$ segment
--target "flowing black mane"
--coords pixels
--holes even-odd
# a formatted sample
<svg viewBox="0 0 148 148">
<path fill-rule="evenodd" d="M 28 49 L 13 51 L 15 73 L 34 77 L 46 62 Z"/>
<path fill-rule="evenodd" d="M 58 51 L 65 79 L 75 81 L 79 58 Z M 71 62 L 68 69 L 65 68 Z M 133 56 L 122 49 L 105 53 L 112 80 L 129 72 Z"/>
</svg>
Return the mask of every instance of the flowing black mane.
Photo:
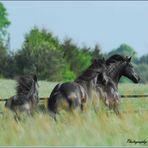
<svg viewBox="0 0 148 148">
<path fill-rule="evenodd" d="M 104 64 L 105 64 L 105 60 L 103 59 L 95 59 L 91 62 L 93 63 L 87 68 L 89 69 L 94 68 L 92 69 L 97 69 L 103 66 L 101 65 Z"/>
<path fill-rule="evenodd" d="M 97 73 L 101 72 L 102 65 L 106 63 L 105 62 L 103 59 L 94 59 L 91 65 L 77 78 L 76 81 L 81 79 L 82 80 L 87 80 L 85 81 L 92 79 L 96 76 L 97 76 Z"/>
<path fill-rule="evenodd" d="M 37 77 L 34 75 L 23 75 L 25 76 L 21 76 L 17 78 L 17 83 L 16 92 L 18 96 L 21 95 L 28 95 L 28 93 L 31 93 L 29 92 L 35 90 L 31 88 L 35 87 L 35 85 L 34 85 L 37 81 Z"/>
<path fill-rule="evenodd" d="M 126 58 L 124 56 L 117 54 L 114 55 L 110 57 L 106 60 L 106 64 L 109 65 L 112 63 L 114 63 L 118 61 L 118 62 L 121 61 L 126 61 Z"/>
</svg>

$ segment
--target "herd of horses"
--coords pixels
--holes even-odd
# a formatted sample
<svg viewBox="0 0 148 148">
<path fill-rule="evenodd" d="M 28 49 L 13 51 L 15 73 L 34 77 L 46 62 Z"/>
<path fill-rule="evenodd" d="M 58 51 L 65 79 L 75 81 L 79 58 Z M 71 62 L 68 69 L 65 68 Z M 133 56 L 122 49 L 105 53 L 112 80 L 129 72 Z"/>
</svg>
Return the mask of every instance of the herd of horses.
<svg viewBox="0 0 148 148">
<path fill-rule="evenodd" d="M 61 109 L 68 110 L 66 111 L 74 110 L 79 107 L 81 111 L 84 111 L 84 108 L 89 105 L 93 106 L 96 111 L 100 106 L 100 101 L 102 101 L 108 108 L 113 110 L 117 115 L 120 115 L 119 108 L 120 97 L 118 93 L 118 84 L 121 77 L 124 76 L 131 80 L 135 83 L 139 83 L 140 79 L 139 75 L 135 72 L 134 68 L 131 63 L 131 57 L 125 57 L 117 54 L 108 58 L 107 60 L 103 59 L 94 59 L 89 67 L 78 77 L 74 81 L 70 82 L 66 82 L 61 84 L 60 83 L 55 86 L 48 98 L 48 110 L 51 115 L 56 119 L 56 114 L 59 114 Z M 36 75 L 26 75 L 20 76 L 17 80 L 16 95 L 7 100 L 5 104 L 5 107 L 13 111 L 17 117 L 18 112 L 27 112 L 27 114 L 32 115 L 33 111 L 37 108 L 39 101 L 38 89 L 39 85 L 38 84 L 38 80 Z"/>
</svg>

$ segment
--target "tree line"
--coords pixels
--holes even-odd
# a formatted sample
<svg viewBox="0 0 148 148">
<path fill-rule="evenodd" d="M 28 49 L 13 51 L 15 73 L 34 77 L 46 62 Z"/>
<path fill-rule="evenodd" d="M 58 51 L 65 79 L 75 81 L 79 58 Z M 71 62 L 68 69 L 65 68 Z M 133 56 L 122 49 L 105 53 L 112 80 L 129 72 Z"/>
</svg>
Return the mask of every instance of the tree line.
<svg viewBox="0 0 148 148">
<path fill-rule="evenodd" d="M 11 23 L 9 19 L 8 20 L 8 15 L 6 10 L 2 3 L 0 3 L 0 62 L 0 78 L 13 78 L 17 75 L 21 75 L 31 73 L 36 73 L 39 79 L 43 80 L 56 81 L 69 81 L 75 79 L 84 70 L 90 65 L 92 59 L 100 57 L 100 58 L 104 57 L 106 58 L 114 54 L 131 55 L 133 56 L 133 63 L 137 71 L 138 71 L 142 78 L 141 82 L 145 84 L 148 80 L 148 55 L 145 55 L 139 58 L 137 54 L 133 48 L 126 44 L 122 44 L 116 49 L 111 50 L 109 53 L 105 53 L 100 49 L 99 45 L 94 45 L 93 48 L 85 46 L 81 47 L 76 44 L 71 38 L 65 38 L 62 42 L 51 32 L 46 29 L 42 28 L 34 27 L 24 36 L 24 41 L 20 49 L 15 50 L 15 52 L 10 51 L 9 43 L 10 41 L 9 32 L 6 30 Z M 122 78 L 121 82 L 127 82 L 128 80 Z"/>
</svg>

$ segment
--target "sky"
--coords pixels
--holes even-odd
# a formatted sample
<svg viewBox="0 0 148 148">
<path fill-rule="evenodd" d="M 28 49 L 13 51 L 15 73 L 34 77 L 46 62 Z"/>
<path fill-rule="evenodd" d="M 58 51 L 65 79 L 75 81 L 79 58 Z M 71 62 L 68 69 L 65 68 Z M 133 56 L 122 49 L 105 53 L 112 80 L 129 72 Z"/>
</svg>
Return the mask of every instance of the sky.
<svg viewBox="0 0 148 148">
<path fill-rule="evenodd" d="M 87 46 L 93 47 L 97 44 L 99 44 L 103 52 L 108 52 L 119 47 L 122 43 L 126 43 L 135 49 L 139 56 L 141 56 L 148 53 L 148 1 L 85 1 L 2 1 L 7 10 L 11 24 L 8 29 L 10 33 L 11 39 L 10 46 L 12 50 L 20 49 L 24 40 L 24 35 L 30 31 L 35 25 L 41 28 L 45 28 L 52 32 L 56 36 L 58 36 L 61 41 L 66 37 L 70 37 L 80 46 L 86 45 Z"/>
</svg>

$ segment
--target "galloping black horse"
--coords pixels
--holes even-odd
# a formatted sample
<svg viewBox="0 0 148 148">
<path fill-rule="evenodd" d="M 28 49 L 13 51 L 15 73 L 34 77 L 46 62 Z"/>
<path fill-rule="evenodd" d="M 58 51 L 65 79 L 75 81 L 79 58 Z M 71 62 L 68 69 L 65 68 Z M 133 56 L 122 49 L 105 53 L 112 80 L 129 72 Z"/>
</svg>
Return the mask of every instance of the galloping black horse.
<svg viewBox="0 0 148 148">
<path fill-rule="evenodd" d="M 69 82 L 61 84 L 57 84 L 53 90 L 49 98 L 48 99 L 48 108 L 51 112 L 56 114 L 57 113 L 59 112 L 59 108 L 68 109 L 68 110 L 80 106 L 83 111 L 83 106 L 86 101 L 88 98 L 92 98 L 95 94 L 97 98 L 97 94 L 96 87 L 97 81 L 97 77 L 101 76 L 102 80 L 103 85 L 107 80 L 105 79 L 107 78 L 105 74 L 105 61 L 100 59 L 95 59 L 91 65 L 89 66 L 87 70 L 82 73 L 74 82 Z"/>
<path fill-rule="evenodd" d="M 100 79 L 97 80 L 98 86 L 97 85 L 98 90 L 100 93 L 106 106 L 107 106 L 111 109 L 113 109 L 116 114 L 119 114 L 119 108 L 118 110 L 119 105 L 119 101 L 118 86 L 119 81 L 122 76 L 124 76 L 128 78 L 134 82 L 134 83 L 138 83 L 140 79 L 140 78 L 136 72 L 135 71 L 131 63 L 131 57 L 125 57 L 117 54 L 112 56 L 106 60 L 107 73 L 108 79 L 107 84 L 105 85 L 102 83 L 101 83 Z"/>
<path fill-rule="evenodd" d="M 6 101 L 5 106 L 5 107 L 10 109 L 11 110 L 15 113 L 15 117 L 18 117 L 18 112 L 26 112 L 30 115 L 31 115 L 33 110 L 37 105 L 37 104 L 39 101 L 38 93 L 38 89 L 37 76 L 35 75 L 23 75 L 25 76 L 20 76 L 17 80 L 16 95 L 11 97 L 11 98 Z"/>
</svg>

